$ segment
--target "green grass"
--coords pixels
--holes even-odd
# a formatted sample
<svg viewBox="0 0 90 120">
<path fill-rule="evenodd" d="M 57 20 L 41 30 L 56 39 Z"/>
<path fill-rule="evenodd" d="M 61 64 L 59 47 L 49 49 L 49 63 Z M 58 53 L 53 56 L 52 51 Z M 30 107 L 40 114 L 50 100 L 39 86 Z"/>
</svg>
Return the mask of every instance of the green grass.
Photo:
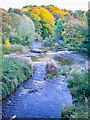
<svg viewBox="0 0 90 120">
<path fill-rule="evenodd" d="M 18 59 L 14 58 L 4 58 L 3 61 L 3 69 L 2 84 L 2 98 L 4 98 L 11 94 L 18 86 L 26 80 L 33 74 L 33 70 L 31 69 L 31 65 L 26 61 L 24 60 L 22 61 Z"/>
</svg>

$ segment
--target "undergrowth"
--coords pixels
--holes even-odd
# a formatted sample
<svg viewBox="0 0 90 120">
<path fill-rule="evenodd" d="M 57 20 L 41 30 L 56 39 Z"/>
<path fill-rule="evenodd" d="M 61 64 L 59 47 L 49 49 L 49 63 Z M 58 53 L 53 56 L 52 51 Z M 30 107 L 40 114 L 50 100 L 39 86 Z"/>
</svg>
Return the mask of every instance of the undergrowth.
<svg viewBox="0 0 90 120">
<path fill-rule="evenodd" d="M 26 80 L 33 74 L 33 70 L 31 69 L 31 65 L 26 61 L 25 60 L 21 61 L 19 59 L 13 58 L 4 58 L 3 61 L 3 68 L 2 83 L 2 98 L 4 98 L 11 94 L 18 86 Z"/>
</svg>

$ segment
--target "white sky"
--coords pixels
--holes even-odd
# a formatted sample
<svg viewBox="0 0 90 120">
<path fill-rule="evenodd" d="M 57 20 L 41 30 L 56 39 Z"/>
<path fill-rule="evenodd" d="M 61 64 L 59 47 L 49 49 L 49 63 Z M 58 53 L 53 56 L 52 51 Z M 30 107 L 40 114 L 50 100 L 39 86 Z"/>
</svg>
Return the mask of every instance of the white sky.
<svg viewBox="0 0 90 120">
<path fill-rule="evenodd" d="M 37 6 L 44 5 L 48 5 L 52 4 L 62 9 L 63 8 L 69 9 L 74 11 L 75 10 L 86 10 L 87 12 L 88 8 L 88 3 L 90 0 L 0 0 L 0 7 L 6 9 L 7 10 L 10 8 L 8 7 L 15 8 L 20 8 L 20 10 L 23 6 L 30 5 L 39 5 Z"/>
</svg>

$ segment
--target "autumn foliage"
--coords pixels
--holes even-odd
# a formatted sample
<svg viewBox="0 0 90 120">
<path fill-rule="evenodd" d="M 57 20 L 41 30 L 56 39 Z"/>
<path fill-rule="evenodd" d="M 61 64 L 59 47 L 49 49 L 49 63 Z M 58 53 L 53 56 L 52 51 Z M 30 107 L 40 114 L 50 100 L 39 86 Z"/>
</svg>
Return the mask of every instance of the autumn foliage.
<svg viewBox="0 0 90 120">
<path fill-rule="evenodd" d="M 42 28 L 42 30 L 40 31 L 41 30 L 37 31 L 39 30 L 35 31 L 40 33 L 41 32 L 41 34 L 53 34 L 54 32 L 55 24 L 54 17 L 49 11 L 44 8 L 40 7 L 32 9 L 32 11 L 28 11 L 27 14 L 34 22 L 35 20 L 36 25 L 35 23 L 36 27 L 38 23 L 38 27 Z M 37 20 L 37 24 L 36 22 Z"/>
<path fill-rule="evenodd" d="M 6 10 L 5 10 L 1 8 L 0 7 L 0 11 L 2 14 L 2 33 L 5 35 L 9 35 L 11 30 L 11 26 L 9 24 L 11 20 L 11 18 Z"/>
<path fill-rule="evenodd" d="M 29 34 L 29 36 L 32 36 L 28 33 L 32 33 L 33 32 L 28 32 L 31 27 L 28 27 L 28 23 L 27 21 L 26 23 L 24 19 L 24 23 L 22 23 L 21 19 L 23 14 L 24 14 L 32 20 L 35 26 L 35 33 L 41 35 L 45 40 L 45 37 L 54 36 L 53 39 L 53 40 L 57 42 L 58 40 L 62 40 L 68 44 L 74 46 L 80 45 L 81 44 L 85 44 L 87 41 L 87 24 L 88 12 L 80 10 L 72 11 L 70 10 L 57 8 L 56 6 L 52 5 L 45 6 L 45 5 L 40 6 L 40 7 L 36 5 L 28 5 L 30 6 L 25 6 L 21 9 L 11 8 L 7 11 L 3 9 L 0 9 L 1 12 L 2 10 L 2 29 L 3 35 L 8 36 L 11 34 L 12 35 L 14 32 L 14 35 L 18 35 L 18 32 L 20 35 L 20 29 L 24 35 L 24 32 L 26 35 Z M 22 27 L 24 24 L 24 30 L 23 30 L 18 26 L 21 24 Z M 18 39 L 20 37 L 19 35 Z M 21 21 L 21 23 L 19 22 Z M 19 33 L 18 31 L 19 29 Z M 11 38 L 13 37 L 9 37 Z M 27 29 L 28 28 L 28 31 Z"/>
</svg>

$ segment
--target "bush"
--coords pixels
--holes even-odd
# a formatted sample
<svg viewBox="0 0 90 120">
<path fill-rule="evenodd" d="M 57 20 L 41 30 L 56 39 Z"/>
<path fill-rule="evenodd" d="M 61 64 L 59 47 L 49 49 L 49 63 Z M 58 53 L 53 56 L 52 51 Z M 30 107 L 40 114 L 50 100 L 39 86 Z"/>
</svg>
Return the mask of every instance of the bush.
<svg viewBox="0 0 90 120">
<path fill-rule="evenodd" d="M 28 52 L 28 48 L 25 47 L 21 45 L 11 45 L 11 47 L 9 49 L 6 45 L 2 45 L 2 53 L 3 55 L 7 54 L 16 53 L 21 53 Z"/>
<path fill-rule="evenodd" d="M 50 47 L 54 45 L 55 40 L 52 38 L 48 38 L 46 37 L 43 43 L 46 47 Z"/>
<path fill-rule="evenodd" d="M 23 38 L 19 36 L 17 36 L 11 35 L 10 37 L 9 35 L 9 40 L 11 44 L 21 44 L 21 46 L 23 42 Z"/>
<path fill-rule="evenodd" d="M 72 88 L 71 89 L 71 93 L 74 99 L 75 105 L 74 109 L 73 110 L 73 106 L 64 106 L 61 113 L 62 113 L 62 117 L 67 118 L 71 118 L 69 117 L 76 118 L 88 118 L 88 103 L 89 95 L 90 91 L 88 85 L 88 70 L 84 70 L 80 72 L 76 70 L 75 69 L 72 73 L 70 78 L 68 79 L 67 80 L 68 84 L 69 82 L 68 87 Z"/>
<path fill-rule="evenodd" d="M 71 67 L 67 65 L 64 65 L 60 67 L 60 71 L 59 71 L 58 75 L 63 75 L 67 76 L 68 75 L 71 68 Z"/>
<path fill-rule="evenodd" d="M 74 71 L 72 75 L 73 79 L 68 79 L 67 81 L 69 84 L 70 89 L 71 87 L 71 91 L 75 98 L 79 101 L 85 100 L 85 97 L 89 98 L 87 97 L 89 97 L 89 93 L 88 82 L 88 71 L 86 70 L 81 74 L 79 73 Z"/>
<path fill-rule="evenodd" d="M 81 118 L 86 119 L 84 118 L 88 118 L 88 106 L 85 106 L 79 103 L 80 104 L 76 104 L 76 106 L 64 106 L 61 112 L 62 116 L 62 118 L 69 118 L 67 119 L 72 118 L 79 118 L 80 119 Z"/>
<path fill-rule="evenodd" d="M 22 83 L 26 80 L 32 75 L 33 71 L 30 64 L 25 60 L 21 61 L 19 59 L 13 58 L 4 58 L 3 61 L 3 68 L 2 83 L 2 98 L 4 98 L 11 94 L 16 88 L 16 87 Z"/>
<path fill-rule="evenodd" d="M 52 38 L 46 38 L 43 43 L 45 47 L 49 47 L 53 50 L 63 49 L 64 48 L 62 44 L 61 46 L 59 42 L 56 42 L 56 41 L 54 37 L 50 37 Z"/>
</svg>

